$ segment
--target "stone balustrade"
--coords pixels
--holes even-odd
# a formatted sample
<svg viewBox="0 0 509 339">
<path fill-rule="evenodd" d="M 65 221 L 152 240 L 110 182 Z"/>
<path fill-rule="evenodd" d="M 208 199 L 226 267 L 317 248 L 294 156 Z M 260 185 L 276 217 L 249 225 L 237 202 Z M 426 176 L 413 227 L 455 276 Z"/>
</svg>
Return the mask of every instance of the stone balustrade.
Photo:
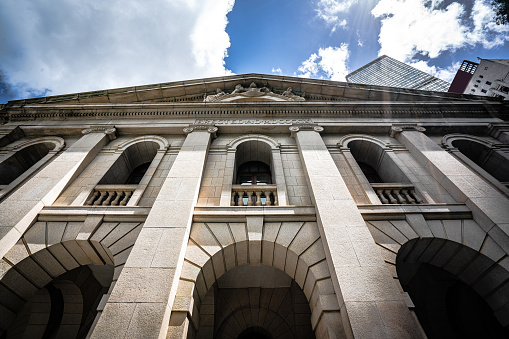
<svg viewBox="0 0 509 339">
<path fill-rule="evenodd" d="M 371 183 L 372 186 L 378 197 L 383 204 L 421 204 L 424 202 L 416 195 L 414 186 L 412 184 L 396 183 Z"/>
<path fill-rule="evenodd" d="M 94 189 L 94 191 L 90 197 L 85 203 L 85 205 L 102 206 L 125 206 L 128 202 L 131 197 L 138 186 L 139 185 L 97 185 Z"/>
<path fill-rule="evenodd" d="M 232 187 L 231 206 L 278 206 L 277 191 L 277 185 L 233 185 Z"/>
</svg>

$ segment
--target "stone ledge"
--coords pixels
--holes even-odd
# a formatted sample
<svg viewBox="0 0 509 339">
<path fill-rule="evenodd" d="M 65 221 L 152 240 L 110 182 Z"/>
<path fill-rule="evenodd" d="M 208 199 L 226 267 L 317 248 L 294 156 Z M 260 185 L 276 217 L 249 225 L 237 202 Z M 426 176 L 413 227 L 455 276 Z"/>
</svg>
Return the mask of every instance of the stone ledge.
<svg viewBox="0 0 509 339">
<path fill-rule="evenodd" d="M 99 206 L 48 206 L 43 208 L 38 217 L 38 221 L 84 221 L 88 215 L 104 215 L 104 221 L 111 221 L 120 222 L 124 221 L 129 222 L 144 222 L 150 211 L 151 207 L 142 207 L 110 206 L 105 207 Z"/>
<path fill-rule="evenodd" d="M 195 207 L 193 221 L 196 222 L 246 222 L 246 216 L 263 216 L 265 222 L 292 221 L 316 221 L 316 213 L 313 206 L 270 206 L 266 207 L 262 206 L 231 206 L 227 207 Z"/>
<path fill-rule="evenodd" d="M 407 214 L 422 214 L 425 219 L 472 219 L 472 211 L 464 204 L 420 204 L 418 205 L 356 205 L 365 220 L 390 220 L 405 219 Z"/>
</svg>

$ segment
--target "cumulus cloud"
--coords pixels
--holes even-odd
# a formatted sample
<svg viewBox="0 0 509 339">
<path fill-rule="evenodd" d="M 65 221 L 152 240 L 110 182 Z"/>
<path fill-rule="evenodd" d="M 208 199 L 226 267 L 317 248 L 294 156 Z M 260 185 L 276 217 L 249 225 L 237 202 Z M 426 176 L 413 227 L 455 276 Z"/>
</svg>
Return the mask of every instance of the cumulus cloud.
<svg viewBox="0 0 509 339">
<path fill-rule="evenodd" d="M 277 68 L 277 69 L 273 67 L 271 71 L 274 75 L 275 74 L 282 75 L 282 71 L 281 68 Z"/>
<path fill-rule="evenodd" d="M 338 27 L 345 28 L 347 24 L 347 20 L 340 18 L 341 14 L 347 13 L 350 8 L 353 4 L 357 3 L 358 0 L 318 0 L 316 8 L 316 12 L 318 17 L 323 20 L 330 26 L 332 26 L 332 32 L 334 32 Z"/>
<path fill-rule="evenodd" d="M 6 80 L 21 98 L 35 95 L 51 95 L 194 78 L 229 74 L 224 61 L 230 43 L 228 35 L 225 31 L 227 20 L 226 16 L 233 8 L 234 0 L 170 0 L 154 2 L 149 6 L 145 2 L 134 0 L 118 0 L 104 1 L 82 0 L 78 2 L 67 0 L 54 0 L 50 3 L 33 0 L 2 0 L 0 4 L 0 67 Z"/>
<path fill-rule="evenodd" d="M 350 54 L 348 44 L 344 43 L 337 47 L 330 46 L 326 48 L 320 48 L 318 54 L 314 53 L 299 66 L 297 76 L 302 77 L 315 77 L 319 75 L 319 72 L 323 72 L 328 79 L 336 81 L 345 81 L 345 77 L 349 72 L 347 64 Z"/>
<path fill-rule="evenodd" d="M 434 59 L 445 51 L 454 51 L 459 48 L 481 44 L 486 48 L 491 48 L 502 44 L 509 39 L 509 26 L 497 26 L 493 21 L 494 14 L 488 0 L 475 0 L 468 16 L 466 6 L 454 1 L 444 8 L 442 0 L 381 0 L 371 12 L 374 17 L 381 19 L 381 29 L 379 35 L 380 50 L 379 55 L 387 54 L 401 61 L 409 61 L 418 54 Z"/>
</svg>

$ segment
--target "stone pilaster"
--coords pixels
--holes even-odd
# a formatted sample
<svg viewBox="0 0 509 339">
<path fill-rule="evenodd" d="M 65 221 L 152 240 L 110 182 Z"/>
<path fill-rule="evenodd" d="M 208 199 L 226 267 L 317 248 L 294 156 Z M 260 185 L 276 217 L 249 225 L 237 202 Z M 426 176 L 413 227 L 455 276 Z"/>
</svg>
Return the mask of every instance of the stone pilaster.
<svg viewBox="0 0 509 339">
<path fill-rule="evenodd" d="M 432 173 L 439 183 L 447 190 L 450 195 L 460 203 L 464 203 L 472 210 L 473 216 L 477 223 L 496 240 L 504 250 L 509 251 L 509 199 L 454 157 L 426 136 L 421 130 L 408 128 L 403 130 L 398 130 L 397 126 L 391 130 L 395 131 L 394 135 L 411 153 L 428 172 Z"/>
<path fill-rule="evenodd" d="M 194 208 L 196 204 L 211 137 L 218 129 L 213 126 L 192 125 L 184 129 L 187 137 L 169 172 L 116 284 L 109 298 L 102 315 L 92 333 L 92 338 L 166 338 L 170 316 L 180 276 L 191 225 Z"/>
<path fill-rule="evenodd" d="M 402 295 L 387 268 L 371 235 L 330 154 L 319 133 L 324 128 L 314 125 L 290 126 L 292 134 L 296 140 L 305 170 L 309 186 L 316 209 L 318 224 L 326 254 L 327 261 L 341 309 L 341 315 L 346 334 L 351 338 L 421 338 L 419 328 L 408 309 Z"/>
<path fill-rule="evenodd" d="M 106 133 L 115 134 L 115 127 L 97 127 L 92 131 L 84 130 L 81 138 L 20 187 L 0 204 L 0 257 L 3 257 L 22 235 L 35 221 L 38 214 L 44 206 L 52 205 L 62 192 L 81 172 L 95 157 L 109 140 Z"/>
</svg>

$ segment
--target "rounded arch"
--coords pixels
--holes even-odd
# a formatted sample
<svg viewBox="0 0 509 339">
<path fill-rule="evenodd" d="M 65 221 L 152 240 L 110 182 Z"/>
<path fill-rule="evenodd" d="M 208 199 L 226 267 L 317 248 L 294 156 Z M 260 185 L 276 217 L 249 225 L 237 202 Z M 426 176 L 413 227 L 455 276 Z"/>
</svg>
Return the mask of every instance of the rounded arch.
<svg viewBox="0 0 509 339">
<path fill-rule="evenodd" d="M 389 183 L 409 183 L 410 181 L 393 158 L 394 154 L 389 154 L 388 151 L 391 151 L 389 144 L 375 137 L 367 135 L 348 135 L 340 139 L 339 145 L 343 147 L 347 147 L 363 172 L 368 180 L 376 175 L 382 182 Z"/>
<path fill-rule="evenodd" d="M 194 306 L 199 310 L 202 305 L 206 304 L 209 291 L 213 290 L 221 277 L 234 269 L 244 268 L 248 270 L 253 269 L 261 269 L 265 266 L 272 268 L 289 278 L 301 292 L 302 296 L 308 302 L 311 312 L 310 319 L 312 329 L 316 332 L 320 330 L 328 329 L 340 337 L 343 332 L 338 299 L 334 289 L 316 222 L 281 222 L 264 224 L 263 239 L 249 239 L 245 237 L 248 233 L 246 224 L 239 223 L 193 224 L 187 249 L 180 284 L 185 285 L 192 284 Z M 191 321 L 197 329 L 202 328 L 197 314 L 192 314 Z M 278 240 L 278 234 L 284 234 Z M 224 244 L 218 247 L 218 241 Z M 245 273 L 238 276 L 246 277 Z M 253 275 L 258 278 L 263 275 Z"/>
<path fill-rule="evenodd" d="M 370 135 L 358 134 L 351 134 L 344 136 L 339 140 L 338 145 L 341 147 L 348 147 L 349 143 L 353 141 L 362 141 L 364 140 L 369 141 L 379 146 L 383 149 L 385 150 L 389 150 L 388 146 L 390 145 L 390 144 Z"/>
<path fill-rule="evenodd" d="M 5 197 L 7 193 L 13 189 L 29 176 L 39 169 L 42 165 L 50 160 L 54 155 L 65 147 L 65 140 L 59 137 L 41 137 L 16 144 L 6 148 L 8 151 L 0 163 L 0 185 L 5 186 L 3 191 L 0 197 Z"/>
<path fill-rule="evenodd" d="M 142 136 L 131 139 L 121 143 L 117 146 L 117 151 L 121 151 L 121 152 L 138 143 L 143 142 L 151 142 L 155 143 L 159 146 L 158 150 L 166 150 L 168 149 L 170 145 L 167 139 L 160 136 L 153 135 L 150 135 L 146 136 Z"/>
<path fill-rule="evenodd" d="M 247 135 L 241 136 L 230 141 L 227 145 L 228 149 L 237 149 L 239 145 L 245 142 L 252 141 L 256 141 L 263 142 L 267 144 L 272 148 L 270 149 L 278 149 L 280 148 L 280 144 L 278 142 L 271 138 L 265 135 L 257 134 L 251 134 Z"/>
<path fill-rule="evenodd" d="M 461 140 L 466 140 L 481 144 L 482 145 L 486 147 L 491 148 L 494 146 L 494 143 L 487 140 L 481 137 L 466 134 L 454 133 L 453 134 L 449 134 L 445 135 L 442 139 L 442 144 L 443 144 L 451 148 L 457 148 L 452 144 L 456 141 Z"/>
<path fill-rule="evenodd" d="M 65 141 L 63 138 L 55 136 L 51 136 L 47 137 L 42 137 L 34 139 L 29 140 L 6 148 L 13 151 L 19 151 L 24 148 L 43 143 L 44 144 L 49 144 L 47 149 L 51 152 L 57 152 L 61 150 L 65 147 Z"/>
<path fill-rule="evenodd" d="M 401 245 L 396 257 L 396 268 L 399 280 L 404 290 L 408 292 L 416 306 L 416 312 L 421 323 L 429 336 L 458 337 L 475 337 L 481 333 L 490 333 L 494 337 L 506 337 L 509 333 L 509 301 L 507 297 L 509 289 L 509 273 L 507 269 L 484 254 L 466 245 L 448 239 L 430 238 L 415 238 Z M 489 316 L 484 314 L 491 309 L 493 316 Z M 485 328 L 483 323 L 491 324 L 489 328 Z M 481 316 L 483 321 L 477 324 Z M 497 331 L 493 328 L 499 325 Z M 491 328 L 493 332 L 486 332 Z"/>
<path fill-rule="evenodd" d="M 484 138 L 463 134 L 449 134 L 443 137 L 442 142 L 445 146 L 460 158 L 464 162 L 489 180 L 493 182 L 490 176 L 507 185 L 509 182 L 509 157 L 505 154 L 498 151 L 496 144 Z M 459 155 L 456 150 L 471 161 L 470 163 Z M 482 172 L 475 168 L 476 165 L 480 167 Z M 507 192 L 504 186 L 503 190 Z M 488 177 L 485 172 L 490 175 Z"/>
<path fill-rule="evenodd" d="M 46 247 L 36 251 L 3 272 L 0 278 L 0 320 L 0 336 L 6 333 L 9 338 L 9 332 L 28 331 L 31 324 L 30 319 L 34 316 L 42 316 L 45 320 L 43 328 L 36 331 L 59 331 L 61 325 L 76 334 L 80 332 L 80 339 L 85 337 L 95 317 L 100 299 L 108 290 L 113 279 L 115 265 L 111 251 L 98 241 L 83 241 L 105 252 L 101 259 L 101 263 L 93 262 L 82 251 L 82 256 L 76 255 L 82 247 L 79 240 L 69 240 Z M 1 264 L 8 265 L 4 259 Z"/>
</svg>

